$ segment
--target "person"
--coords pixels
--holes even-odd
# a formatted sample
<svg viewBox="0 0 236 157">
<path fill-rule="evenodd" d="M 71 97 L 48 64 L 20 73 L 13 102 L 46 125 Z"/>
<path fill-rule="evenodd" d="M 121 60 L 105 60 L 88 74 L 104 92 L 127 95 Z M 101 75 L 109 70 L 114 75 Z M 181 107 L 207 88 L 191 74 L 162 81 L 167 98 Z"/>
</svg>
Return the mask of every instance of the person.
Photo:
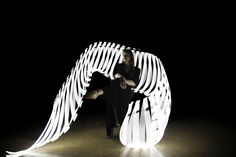
<svg viewBox="0 0 236 157">
<path fill-rule="evenodd" d="M 128 109 L 128 106 L 134 94 L 132 88 L 134 88 L 138 85 L 140 70 L 139 68 L 134 66 L 134 57 L 132 51 L 128 49 L 124 49 L 122 53 L 122 63 L 117 63 L 115 67 L 113 72 L 114 80 L 110 81 L 112 82 L 106 86 L 102 89 L 97 89 L 90 92 L 85 95 L 85 99 L 98 99 L 96 98 L 102 95 L 105 100 L 106 104 L 106 133 L 108 137 L 113 138 L 113 128 L 115 127 L 119 127 L 122 123 L 125 117 L 126 113 Z"/>
</svg>

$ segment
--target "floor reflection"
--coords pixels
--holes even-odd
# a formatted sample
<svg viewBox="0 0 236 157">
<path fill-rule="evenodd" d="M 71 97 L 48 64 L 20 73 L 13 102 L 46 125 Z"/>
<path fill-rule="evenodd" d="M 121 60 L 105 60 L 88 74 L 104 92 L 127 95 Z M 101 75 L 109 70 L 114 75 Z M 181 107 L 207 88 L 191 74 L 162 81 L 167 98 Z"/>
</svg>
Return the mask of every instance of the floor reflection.
<svg viewBox="0 0 236 157">
<path fill-rule="evenodd" d="M 164 157 L 164 156 L 159 150 L 154 147 L 144 148 L 133 148 L 125 147 L 120 157 Z"/>
<path fill-rule="evenodd" d="M 63 135 L 59 139 L 44 146 L 33 150 L 24 157 L 79 157 L 77 156 L 86 157 L 158 157 L 189 157 L 187 156 L 196 157 L 200 157 L 205 156 L 209 157 L 226 156 L 235 156 L 234 149 L 234 145 L 235 141 L 233 137 L 235 137 L 235 131 L 227 124 L 220 124 L 205 120 L 206 121 L 201 121 L 192 119 L 184 121 L 176 121 L 169 124 L 162 140 L 152 148 L 144 148 L 140 149 L 127 147 L 123 146 L 119 140 L 118 133 L 119 130 L 115 130 L 115 138 L 113 139 L 106 138 L 105 133 L 104 120 L 95 117 L 97 118 L 87 119 L 78 124 L 73 125 L 68 133 Z M 34 140 L 28 138 L 28 134 L 24 133 L 23 136 L 16 138 L 8 137 L 0 142 L 0 148 L 6 148 L 2 150 L 22 150 L 34 142 Z M 36 130 L 32 130 L 29 134 L 33 133 Z"/>
<path fill-rule="evenodd" d="M 28 154 L 24 157 L 63 157 L 59 155 L 58 155 L 43 153 L 42 153 L 31 151 L 33 152 L 26 153 Z"/>
</svg>

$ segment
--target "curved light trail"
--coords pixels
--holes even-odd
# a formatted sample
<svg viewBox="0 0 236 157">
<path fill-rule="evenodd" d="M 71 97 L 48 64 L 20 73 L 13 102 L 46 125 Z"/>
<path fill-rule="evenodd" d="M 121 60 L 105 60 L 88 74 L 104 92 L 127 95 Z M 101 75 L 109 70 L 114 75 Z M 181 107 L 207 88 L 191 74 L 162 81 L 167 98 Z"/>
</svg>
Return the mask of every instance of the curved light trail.
<svg viewBox="0 0 236 157">
<path fill-rule="evenodd" d="M 143 52 L 133 49 L 131 49 L 134 55 L 135 65 L 141 69 L 139 83 L 136 88 L 132 89 L 136 92 L 142 93 L 147 97 L 142 100 L 134 101 L 130 103 L 126 116 L 120 130 L 120 140 L 123 145 L 131 147 L 141 147 L 152 146 L 156 144 L 160 141 L 164 134 L 165 129 L 167 125 L 171 108 L 171 93 L 166 73 L 162 64 L 159 58 L 151 53 Z M 14 157 L 21 156 L 34 149 L 42 146 L 50 142 L 57 140 L 60 136 L 68 131 L 72 122 L 77 118 L 77 111 L 81 106 L 83 102 L 81 98 L 85 95 L 90 84 L 91 77 L 94 72 L 98 72 L 111 79 L 114 79 L 113 72 L 115 65 L 122 62 L 122 50 L 128 47 L 117 44 L 108 42 L 98 42 L 93 44 L 92 44 L 80 55 L 80 59 L 77 60 L 76 65 L 71 71 L 71 73 L 63 84 L 55 99 L 52 112 L 48 122 L 44 130 L 39 137 L 31 147 L 25 150 L 14 152 L 7 151 L 9 157 Z"/>
</svg>

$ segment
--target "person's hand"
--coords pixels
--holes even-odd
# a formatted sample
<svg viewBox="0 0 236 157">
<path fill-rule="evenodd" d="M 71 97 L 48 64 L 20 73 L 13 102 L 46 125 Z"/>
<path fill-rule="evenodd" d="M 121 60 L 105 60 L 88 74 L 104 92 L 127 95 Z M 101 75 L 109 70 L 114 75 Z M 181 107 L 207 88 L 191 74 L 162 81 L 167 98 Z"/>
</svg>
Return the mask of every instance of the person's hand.
<svg viewBox="0 0 236 157">
<path fill-rule="evenodd" d="M 120 82 L 120 86 L 122 89 L 126 89 L 127 85 L 125 81 L 125 78 L 123 77 L 121 77 Z"/>
<path fill-rule="evenodd" d="M 115 76 L 115 79 L 124 77 L 120 74 L 118 72 Z"/>
</svg>

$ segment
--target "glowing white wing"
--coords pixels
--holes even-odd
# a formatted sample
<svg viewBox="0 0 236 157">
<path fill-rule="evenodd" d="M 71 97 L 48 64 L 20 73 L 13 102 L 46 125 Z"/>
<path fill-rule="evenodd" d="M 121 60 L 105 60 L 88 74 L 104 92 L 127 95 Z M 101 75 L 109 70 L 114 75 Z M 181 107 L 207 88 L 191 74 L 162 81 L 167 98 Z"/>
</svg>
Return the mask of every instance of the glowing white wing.
<svg viewBox="0 0 236 157">
<path fill-rule="evenodd" d="M 171 100 L 169 86 L 164 69 L 159 59 L 155 56 L 151 54 L 132 50 L 134 54 L 135 66 L 138 66 L 141 70 L 139 85 L 134 90 L 137 92 L 143 93 L 148 97 L 141 101 L 131 102 L 126 116 L 121 128 L 120 137 L 122 144 L 130 146 L 138 144 L 155 144 L 162 138 L 169 117 L 171 105 Z M 89 85 L 93 72 L 98 72 L 109 78 L 113 79 L 113 71 L 117 62 L 122 63 L 121 53 L 125 47 L 114 43 L 100 42 L 90 45 L 81 55 L 79 60 L 77 60 L 76 65 L 71 71 L 71 75 L 66 80 L 55 99 L 52 112 L 49 120 L 44 130 L 34 144 L 29 148 L 25 150 L 16 152 L 11 152 L 7 151 L 8 157 L 19 156 L 26 154 L 31 150 L 42 146 L 59 138 L 61 135 L 69 130 L 71 122 L 76 120 L 77 114 L 77 110 L 82 106 L 82 99 L 86 92 L 86 89 Z M 135 128 L 138 132 L 134 132 Z"/>
<path fill-rule="evenodd" d="M 168 121 L 171 109 L 171 96 L 170 89 L 167 77 L 163 66 L 160 60 L 155 56 L 151 54 L 147 53 L 140 52 L 136 52 L 135 57 L 138 58 L 138 66 L 141 70 L 141 74 L 140 81 L 134 92 L 144 93 L 147 97 L 142 100 L 138 100 L 129 104 L 129 107 L 120 131 L 120 139 L 122 144 L 127 146 L 134 147 L 143 147 L 152 146 L 156 144 L 160 141 L 164 134 L 165 129 Z"/>
</svg>

